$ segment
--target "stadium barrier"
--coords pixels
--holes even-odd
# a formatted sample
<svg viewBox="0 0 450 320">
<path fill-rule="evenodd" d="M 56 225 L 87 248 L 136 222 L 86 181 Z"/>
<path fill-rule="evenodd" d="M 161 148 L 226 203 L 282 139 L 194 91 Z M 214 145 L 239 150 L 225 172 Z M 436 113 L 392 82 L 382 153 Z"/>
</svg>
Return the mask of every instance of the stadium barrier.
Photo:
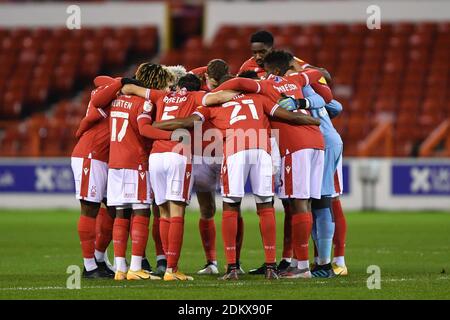
<svg viewBox="0 0 450 320">
<path fill-rule="evenodd" d="M 343 204 L 346 210 L 376 209 L 383 210 L 441 210 L 450 211 L 450 159 L 410 159 L 350 158 L 344 162 L 343 174 L 344 178 L 344 187 Z M 74 197 L 74 182 L 69 158 L 0 158 L 0 208 L 78 208 L 78 203 Z M 248 195 L 243 203 L 243 208 L 254 209 L 253 198 Z M 194 198 L 190 206 L 198 208 L 197 202 Z M 281 209 L 281 202 L 277 199 L 276 207 Z M 220 196 L 216 199 L 220 203 Z"/>
</svg>

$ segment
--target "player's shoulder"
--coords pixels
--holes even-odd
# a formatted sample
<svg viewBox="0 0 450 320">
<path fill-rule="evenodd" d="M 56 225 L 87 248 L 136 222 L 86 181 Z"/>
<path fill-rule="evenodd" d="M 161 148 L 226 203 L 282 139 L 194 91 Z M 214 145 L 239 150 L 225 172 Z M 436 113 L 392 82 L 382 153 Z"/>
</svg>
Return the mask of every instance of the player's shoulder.
<svg viewBox="0 0 450 320">
<path fill-rule="evenodd" d="M 250 58 L 243 62 L 243 63 L 240 69 L 241 72 L 246 70 L 251 69 L 255 67 L 256 63 L 255 59 L 252 57 L 250 57 Z"/>
</svg>

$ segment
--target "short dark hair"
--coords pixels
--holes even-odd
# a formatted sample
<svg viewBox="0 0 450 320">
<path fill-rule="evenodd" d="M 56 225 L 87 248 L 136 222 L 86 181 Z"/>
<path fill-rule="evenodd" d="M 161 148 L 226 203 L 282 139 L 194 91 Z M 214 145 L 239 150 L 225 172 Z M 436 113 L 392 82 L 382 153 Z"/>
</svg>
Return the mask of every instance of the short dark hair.
<svg viewBox="0 0 450 320">
<path fill-rule="evenodd" d="M 257 72 L 256 72 L 252 70 L 246 70 L 248 71 L 244 71 L 239 74 L 238 77 L 243 78 L 255 79 L 259 79 Z"/>
<path fill-rule="evenodd" d="M 264 59 L 264 64 L 273 67 L 279 68 L 282 74 L 286 73 L 289 70 L 290 66 L 290 62 L 292 59 L 292 54 L 283 50 L 273 50 L 267 54 Z"/>
<path fill-rule="evenodd" d="M 218 81 L 218 83 L 219 85 L 229 80 L 234 78 L 234 76 L 230 74 L 226 74 L 222 76 Z"/>
<path fill-rule="evenodd" d="M 274 42 L 274 40 L 273 36 L 270 32 L 263 30 L 261 31 L 255 32 L 255 33 L 251 35 L 250 43 L 260 42 L 263 43 L 268 46 L 272 47 Z"/>
<path fill-rule="evenodd" d="M 220 59 L 213 59 L 208 63 L 207 68 L 207 72 L 208 76 L 218 82 L 221 78 L 229 73 L 229 69 L 228 65 L 224 60 Z"/>
<path fill-rule="evenodd" d="M 179 88 L 185 88 L 189 91 L 199 91 L 201 87 L 201 82 L 199 78 L 196 75 L 192 74 L 186 74 L 186 75 L 180 78 L 177 84 Z"/>
</svg>

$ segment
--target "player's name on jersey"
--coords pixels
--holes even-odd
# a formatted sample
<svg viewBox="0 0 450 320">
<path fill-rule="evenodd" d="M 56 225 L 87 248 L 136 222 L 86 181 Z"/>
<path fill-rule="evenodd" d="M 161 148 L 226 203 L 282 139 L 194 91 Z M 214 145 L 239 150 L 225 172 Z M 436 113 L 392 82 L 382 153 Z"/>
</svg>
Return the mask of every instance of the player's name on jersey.
<svg viewBox="0 0 450 320">
<path fill-rule="evenodd" d="M 184 102 L 187 100 L 187 96 L 179 97 L 172 97 L 166 96 L 163 98 L 163 102 L 166 103 L 174 103 L 176 104 Z"/>
<path fill-rule="evenodd" d="M 280 93 L 284 93 L 296 90 L 298 90 L 300 89 L 296 86 L 298 85 L 287 83 L 289 84 L 287 84 L 280 86 L 272 86 Z"/>
<path fill-rule="evenodd" d="M 121 99 L 117 99 L 113 101 L 111 105 L 114 107 L 123 108 L 129 110 L 132 108 L 133 104 L 132 102 L 128 102 Z"/>
</svg>

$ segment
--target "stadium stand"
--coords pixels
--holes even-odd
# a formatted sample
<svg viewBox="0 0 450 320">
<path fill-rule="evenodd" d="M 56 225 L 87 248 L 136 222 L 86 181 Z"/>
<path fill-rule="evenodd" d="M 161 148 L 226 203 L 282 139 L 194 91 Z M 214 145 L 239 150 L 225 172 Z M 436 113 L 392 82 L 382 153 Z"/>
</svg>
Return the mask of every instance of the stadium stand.
<svg viewBox="0 0 450 320">
<path fill-rule="evenodd" d="M 144 27 L 134 28 L 128 27 L 114 28 L 107 27 L 95 29 L 85 28 L 80 30 L 56 29 L 0 29 L 0 127 L 5 129 L 1 137 L 0 156 L 65 156 L 70 154 L 75 142 L 73 135 L 81 119 L 85 112 L 91 89 L 92 78 L 101 72 L 109 73 L 120 70 L 136 61 L 148 60 L 156 54 L 158 47 L 157 30 L 153 27 Z M 77 96 L 73 98 L 73 92 L 78 92 Z"/>
<path fill-rule="evenodd" d="M 243 62 L 250 56 L 249 38 L 252 33 L 260 29 L 267 29 L 275 35 L 275 47 L 288 49 L 296 55 L 311 64 L 326 68 L 331 74 L 333 79 L 332 86 L 335 97 L 342 102 L 346 111 L 335 120 L 335 125 L 345 140 L 345 156 L 367 155 L 369 135 L 381 124 L 390 123 L 385 130 L 392 139 L 393 156 L 418 156 L 420 144 L 450 115 L 449 88 L 450 23 L 406 23 L 384 24 L 381 30 L 368 30 L 365 24 L 222 26 L 210 44 L 205 44 L 199 36 L 190 37 L 180 49 L 172 49 L 161 57 L 161 64 L 183 64 L 189 69 L 204 65 L 211 59 L 219 57 L 227 61 L 232 72 L 236 73 Z M 77 32 L 60 29 L 13 30 L 0 29 L 0 118 L 0 127 L 6 128 L 0 139 L 0 156 L 68 156 L 75 141 L 72 134 L 84 112 L 90 89 L 86 89 L 74 98 L 69 95 L 74 90 L 80 90 L 98 73 L 129 65 L 128 58 L 132 56 L 151 57 L 157 51 L 156 30 L 151 28 L 83 29 Z M 150 41 L 133 41 L 144 34 Z M 387 155 L 376 149 L 368 155 Z M 39 112 L 45 110 L 47 105 L 54 105 L 45 115 Z M 375 143 L 387 138 L 382 133 Z"/>
</svg>

